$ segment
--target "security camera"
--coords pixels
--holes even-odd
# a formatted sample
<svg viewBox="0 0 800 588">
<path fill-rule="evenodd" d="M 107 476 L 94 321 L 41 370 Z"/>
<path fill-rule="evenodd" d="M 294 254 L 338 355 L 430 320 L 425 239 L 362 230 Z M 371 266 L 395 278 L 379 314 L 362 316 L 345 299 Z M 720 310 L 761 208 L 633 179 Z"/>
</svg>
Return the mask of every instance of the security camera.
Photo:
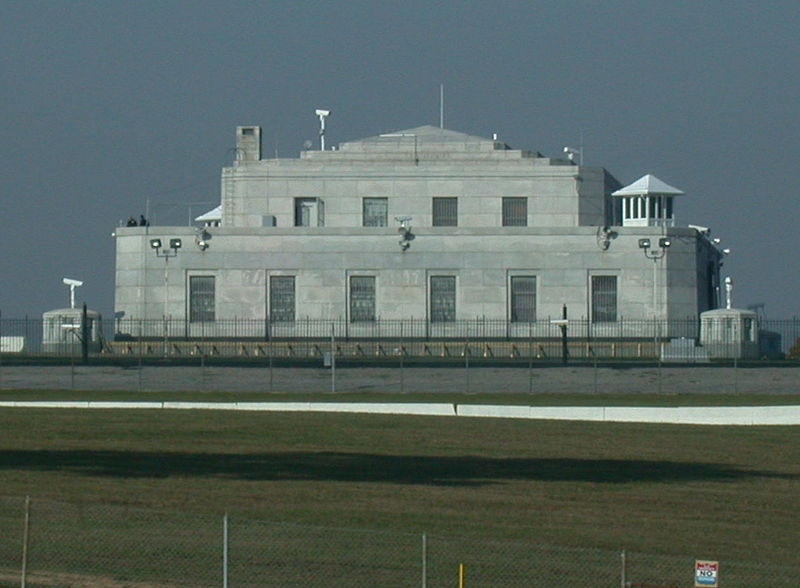
<svg viewBox="0 0 800 588">
<path fill-rule="evenodd" d="M 65 285 L 78 287 L 83 285 L 83 281 L 67 278 L 63 278 L 62 281 Z"/>
<path fill-rule="evenodd" d="M 328 110 L 318 109 L 314 112 L 317 116 L 326 117 L 330 115 L 330 111 Z"/>
</svg>

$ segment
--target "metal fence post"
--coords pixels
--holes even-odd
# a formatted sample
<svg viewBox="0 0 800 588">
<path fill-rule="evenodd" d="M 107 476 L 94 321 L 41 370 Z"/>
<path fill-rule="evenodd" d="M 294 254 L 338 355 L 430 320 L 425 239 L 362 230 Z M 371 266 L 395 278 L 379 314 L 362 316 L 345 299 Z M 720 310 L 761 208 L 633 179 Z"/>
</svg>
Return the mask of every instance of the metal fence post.
<svg viewBox="0 0 800 588">
<path fill-rule="evenodd" d="M 331 393 L 335 394 L 336 390 L 335 375 L 335 358 L 336 354 L 335 349 L 335 321 L 332 320 L 331 325 Z"/>
<path fill-rule="evenodd" d="M 228 513 L 226 512 L 223 518 L 223 588 L 228 588 L 228 550 L 229 546 L 228 535 Z"/>
<path fill-rule="evenodd" d="M 426 533 L 422 532 L 422 588 L 427 588 L 427 538 Z"/>
<path fill-rule="evenodd" d="M 403 335 L 403 323 L 401 319 L 400 326 L 400 343 L 399 347 L 400 359 L 400 390 L 401 394 L 404 393 L 404 373 L 403 369 L 404 365 L 404 357 L 405 353 Z"/>
<path fill-rule="evenodd" d="M 626 553 L 624 549 L 621 552 L 621 585 L 620 583 L 621 588 L 627 588 L 627 577 L 626 579 L 627 572 L 627 568 Z"/>
<path fill-rule="evenodd" d="M 21 588 L 26 588 L 27 576 L 27 566 L 29 541 L 30 523 L 30 496 L 26 496 L 25 503 L 24 523 L 23 530 L 22 560 L 21 575 Z"/>
<path fill-rule="evenodd" d="M 470 354 L 469 341 L 469 326 L 467 323 L 467 334 L 464 348 L 465 364 L 465 379 L 466 393 L 469 394 L 470 392 L 470 384 L 469 361 Z"/>
</svg>

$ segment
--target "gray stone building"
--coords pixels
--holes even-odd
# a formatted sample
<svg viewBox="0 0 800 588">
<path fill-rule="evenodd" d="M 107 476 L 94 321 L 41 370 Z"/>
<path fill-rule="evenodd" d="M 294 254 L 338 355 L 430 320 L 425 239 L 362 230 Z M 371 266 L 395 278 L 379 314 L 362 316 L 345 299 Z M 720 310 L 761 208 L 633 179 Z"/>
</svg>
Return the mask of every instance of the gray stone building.
<svg viewBox="0 0 800 588">
<path fill-rule="evenodd" d="M 418 330 L 405 335 L 446 335 L 462 318 L 502 321 L 507 335 L 525 334 L 531 322 L 560 317 L 565 305 L 571 318 L 585 318 L 599 336 L 618 336 L 621 319 L 696 319 L 700 313 L 718 306 L 721 253 L 702 227 L 679 226 L 675 212 L 682 193 L 649 174 L 625 188 L 605 170 L 510 147 L 503 142 L 428 126 L 343 143 L 331 150 L 307 150 L 294 159 L 262 159 L 260 126 L 238 126 L 235 161 L 221 172 L 221 206 L 199 218 L 200 227 L 159 226 L 117 227 L 115 311 L 127 319 L 178 319 L 184 323 L 177 335 L 192 337 L 226 334 L 231 319 L 249 319 L 265 328 L 280 326 L 287 336 L 302 319 L 341 319 L 351 336 L 372 335 L 384 319 L 411 320 Z"/>
</svg>

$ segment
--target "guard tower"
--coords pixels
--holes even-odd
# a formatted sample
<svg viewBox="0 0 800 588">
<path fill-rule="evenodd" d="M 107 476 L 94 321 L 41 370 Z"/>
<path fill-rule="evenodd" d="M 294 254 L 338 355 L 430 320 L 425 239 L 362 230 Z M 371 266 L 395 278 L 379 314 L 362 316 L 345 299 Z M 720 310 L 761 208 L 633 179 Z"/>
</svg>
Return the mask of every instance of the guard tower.
<svg viewBox="0 0 800 588">
<path fill-rule="evenodd" d="M 675 223 L 673 211 L 673 200 L 675 196 L 683 195 L 684 192 L 667 184 L 653 175 L 647 174 L 631 184 L 612 193 L 613 197 L 621 198 L 622 226 L 642 227 L 643 226 L 672 227 Z"/>
</svg>

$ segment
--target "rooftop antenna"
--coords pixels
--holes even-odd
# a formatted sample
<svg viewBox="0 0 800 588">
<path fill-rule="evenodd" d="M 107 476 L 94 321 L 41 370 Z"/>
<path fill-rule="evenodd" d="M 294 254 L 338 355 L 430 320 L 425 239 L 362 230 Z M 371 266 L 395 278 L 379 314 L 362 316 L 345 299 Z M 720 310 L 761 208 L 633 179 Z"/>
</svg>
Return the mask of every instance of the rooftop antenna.
<svg viewBox="0 0 800 588">
<path fill-rule="evenodd" d="M 331 113 L 331 111 L 322 109 L 316 109 L 315 114 L 319 117 L 320 123 L 320 132 L 319 130 L 320 139 L 321 151 L 325 151 L 325 120 Z"/>
<path fill-rule="evenodd" d="M 579 147 L 577 148 L 566 146 L 563 148 L 563 152 L 566 153 L 568 158 L 570 162 L 574 162 L 575 155 L 579 155 L 579 165 L 583 166 L 584 143 L 583 136 L 583 129 L 581 129 L 580 134 Z"/>
<path fill-rule="evenodd" d="M 444 84 L 440 82 L 440 120 L 439 125 L 442 130 L 444 127 Z"/>
<path fill-rule="evenodd" d="M 62 281 L 64 284 L 69 286 L 70 290 L 70 308 L 75 309 L 75 288 L 83 285 L 83 281 L 67 278 L 63 278 Z"/>
<path fill-rule="evenodd" d="M 726 294 L 726 309 L 732 309 L 732 302 L 733 282 L 732 277 L 728 276 L 724 279 Z"/>
</svg>

